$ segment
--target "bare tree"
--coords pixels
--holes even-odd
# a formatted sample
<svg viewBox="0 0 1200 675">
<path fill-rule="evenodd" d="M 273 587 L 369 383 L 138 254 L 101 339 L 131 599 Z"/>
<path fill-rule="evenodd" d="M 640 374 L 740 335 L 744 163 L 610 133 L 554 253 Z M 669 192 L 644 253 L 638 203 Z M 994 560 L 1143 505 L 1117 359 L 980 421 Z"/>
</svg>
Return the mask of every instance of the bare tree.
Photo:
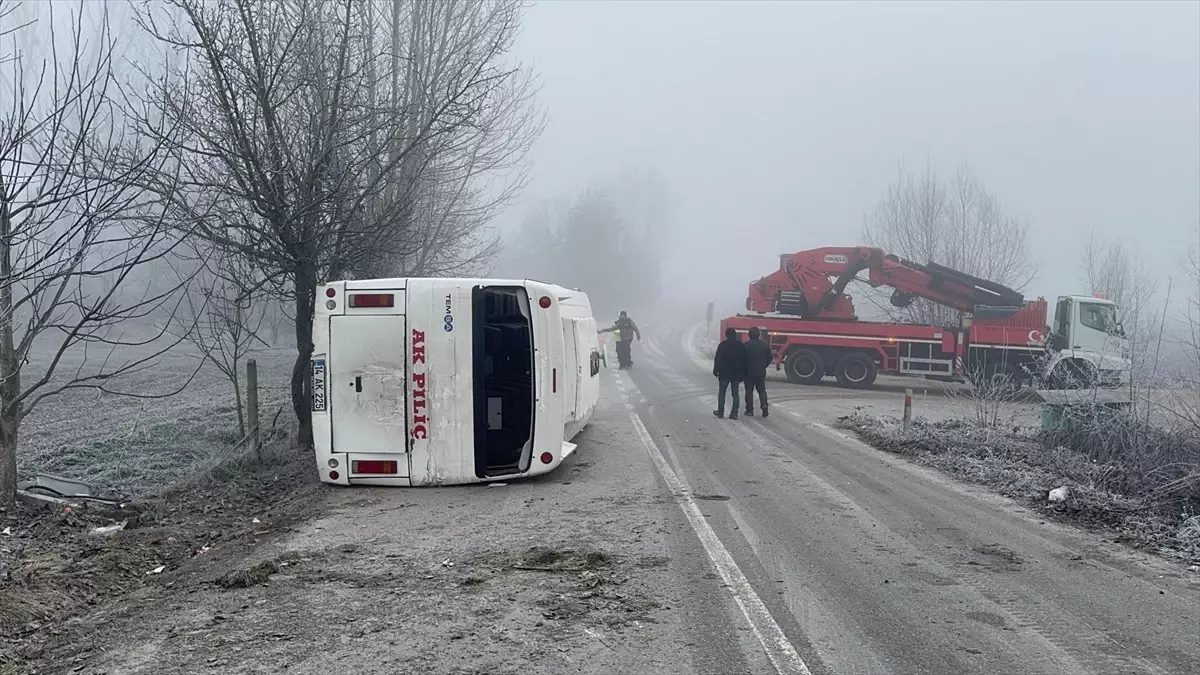
<svg viewBox="0 0 1200 675">
<path fill-rule="evenodd" d="M 157 86 L 141 118 L 149 136 L 155 119 L 168 119 L 184 131 L 179 141 L 171 144 L 174 166 L 184 177 L 183 185 L 158 181 L 153 184 L 180 228 L 194 233 L 217 248 L 250 261 L 264 280 L 292 304 L 297 352 L 290 389 L 301 443 L 311 444 L 310 373 L 312 318 L 318 281 L 377 271 L 393 260 L 404 274 L 446 271 L 490 246 L 479 234 L 490 204 L 480 201 L 479 167 L 496 167 L 523 152 L 524 140 L 508 151 L 509 135 L 525 129 L 506 105 L 521 97 L 520 71 L 499 63 L 516 29 L 519 5 L 514 2 L 392 3 L 390 16 L 375 3 L 356 0 L 284 0 L 267 4 L 250 0 L 170 0 L 164 5 L 147 3 L 140 15 L 141 25 L 161 43 L 187 58 L 166 68 L 187 86 Z M 381 50 L 380 26 L 390 27 L 390 47 Z M 482 12 L 495 21 L 464 22 Z M 406 55 L 398 49 L 407 35 L 410 47 Z"/>
<path fill-rule="evenodd" d="M 1200 429 L 1200 401 L 1197 393 L 1200 389 L 1200 222 L 1194 226 L 1193 233 L 1195 237 L 1188 249 L 1187 257 L 1181 264 L 1183 280 L 1186 285 L 1186 297 L 1187 307 L 1182 319 L 1183 327 L 1180 339 L 1181 355 L 1176 369 L 1176 378 L 1186 392 L 1181 396 L 1187 403 L 1188 419 L 1196 428 Z"/>
<path fill-rule="evenodd" d="M 545 276 L 565 285 L 586 289 L 598 315 L 614 315 L 623 308 L 636 311 L 638 302 L 652 302 L 658 275 L 658 261 L 650 235 L 629 224 L 629 217 L 620 207 L 612 191 L 599 187 L 590 187 L 579 194 L 567 209 L 562 203 L 545 202 L 529 212 L 520 231 L 514 233 L 505 263 L 515 276 Z"/>
<path fill-rule="evenodd" d="M 901 166 L 898 175 L 865 223 L 863 236 L 869 244 L 920 263 L 933 262 L 1021 290 L 1031 282 L 1036 271 L 1028 241 L 1028 224 L 1006 212 L 992 193 L 988 192 L 968 166 L 960 166 L 949 183 L 943 183 L 932 166 L 927 165 L 923 173 L 914 175 Z M 922 323 L 945 324 L 957 319 L 954 310 L 919 299 L 903 311 L 908 318 Z M 886 312 L 896 311 L 885 302 L 878 303 Z"/>
<path fill-rule="evenodd" d="M 561 254 L 556 254 L 559 244 L 559 228 L 571 206 L 570 202 L 559 200 L 542 200 L 530 206 L 526 211 L 519 226 L 504 236 L 504 247 L 499 261 L 500 274 L 515 277 L 549 280 L 557 278 Z"/>
<path fill-rule="evenodd" d="M 134 285 L 136 269 L 170 254 L 177 242 L 137 186 L 142 175 L 162 170 L 162 146 L 131 141 L 111 97 L 116 88 L 111 57 L 114 41 L 104 14 L 98 27 L 85 27 L 83 4 L 70 18 L 66 49 L 60 47 L 54 4 L 40 17 L 4 29 L 15 48 L 6 58 L 11 91 L 6 91 L 0 117 L 0 504 L 11 502 L 15 497 L 18 433 L 21 421 L 44 399 L 72 389 L 93 388 L 112 392 L 119 377 L 144 369 L 176 342 L 148 325 L 132 338 L 125 326 L 144 322 L 147 316 L 165 306 L 173 309 L 180 284 Z M 22 36 L 35 31 L 49 36 L 44 59 L 25 52 Z M 11 3 L 0 0 L 0 19 L 13 16 Z M 157 136 L 167 138 L 171 129 L 158 125 Z M 116 391 L 144 396 L 154 393 Z"/>
<path fill-rule="evenodd" d="M 403 192 L 406 227 L 390 230 L 390 243 L 352 272 L 362 277 L 468 275 L 486 269 L 498 251 L 498 236 L 487 225 L 527 185 L 529 151 L 544 127 L 544 116 L 535 101 L 537 82 L 531 71 L 518 67 L 502 67 L 499 60 L 511 49 L 524 5 L 520 0 L 456 0 L 452 2 L 425 3 L 385 0 L 382 7 L 372 0 L 365 21 L 376 28 L 368 38 L 388 47 L 390 58 L 371 70 L 373 96 L 388 87 L 390 107 L 407 111 L 408 138 L 436 119 L 444 102 L 456 98 L 466 84 L 479 105 L 468 124 L 458 125 L 419 143 L 401 163 L 401 178 L 375 199 L 387 203 Z M 392 157 L 400 149 L 392 146 Z"/>
<path fill-rule="evenodd" d="M 1120 306 L 1123 325 L 1130 338 L 1136 341 L 1153 322 L 1151 304 L 1158 289 L 1159 279 L 1138 256 L 1135 251 L 1130 251 L 1121 241 L 1106 241 L 1092 228 L 1085 237 L 1078 261 L 1084 275 L 1089 292 L 1100 295 L 1115 302 Z"/>
</svg>

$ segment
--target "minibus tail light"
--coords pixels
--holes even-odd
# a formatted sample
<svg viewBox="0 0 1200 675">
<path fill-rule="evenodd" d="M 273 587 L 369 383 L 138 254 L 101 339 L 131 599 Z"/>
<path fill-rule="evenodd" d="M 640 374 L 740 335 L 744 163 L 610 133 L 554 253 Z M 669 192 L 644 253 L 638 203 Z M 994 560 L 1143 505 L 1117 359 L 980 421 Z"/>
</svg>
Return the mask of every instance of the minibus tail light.
<svg viewBox="0 0 1200 675">
<path fill-rule="evenodd" d="M 389 308 L 394 306 L 394 295 L 390 293 L 360 293 L 349 295 L 349 306 L 355 308 Z"/>
<path fill-rule="evenodd" d="M 387 475 L 395 475 L 397 472 L 397 461 L 354 460 L 352 463 L 351 473 L 358 475 L 366 474 Z"/>
</svg>

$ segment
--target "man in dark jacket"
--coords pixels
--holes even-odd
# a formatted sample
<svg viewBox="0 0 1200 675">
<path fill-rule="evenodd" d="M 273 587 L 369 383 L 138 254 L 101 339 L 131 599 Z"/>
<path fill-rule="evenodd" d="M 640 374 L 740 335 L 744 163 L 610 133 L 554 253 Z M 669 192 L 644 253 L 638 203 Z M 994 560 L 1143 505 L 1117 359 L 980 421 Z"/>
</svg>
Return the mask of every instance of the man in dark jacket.
<svg viewBox="0 0 1200 675">
<path fill-rule="evenodd" d="M 614 332 L 619 335 L 615 345 L 618 358 L 619 369 L 627 369 L 632 366 L 631 353 L 632 342 L 636 334 L 637 341 L 641 341 L 640 331 L 636 323 L 629 317 L 625 311 L 621 311 L 618 318 L 612 327 L 599 331 L 604 334 Z"/>
<path fill-rule="evenodd" d="M 756 389 L 758 393 L 763 417 L 768 417 L 768 401 L 765 385 L 766 369 L 774 359 L 770 347 L 760 337 L 760 330 L 756 327 L 751 327 L 748 332 L 750 340 L 745 345 L 746 354 L 745 403 L 745 412 L 747 416 L 753 416 L 754 396 Z"/>
<path fill-rule="evenodd" d="M 729 419 L 737 419 L 740 403 L 739 387 L 746 374 L 746 353 L 745 344 L 739 339 L 735 328 L 727 328 L 725 332 L 726 339 L 719 344 L 715 354 L 713 373 L 719 380 L 718 408 L 714 411 L 714 415 L 719 418 L 724 417 L 725 401 L 726 390 L 730 388 L 732 397 L 732 407 Z"/>
</svg>

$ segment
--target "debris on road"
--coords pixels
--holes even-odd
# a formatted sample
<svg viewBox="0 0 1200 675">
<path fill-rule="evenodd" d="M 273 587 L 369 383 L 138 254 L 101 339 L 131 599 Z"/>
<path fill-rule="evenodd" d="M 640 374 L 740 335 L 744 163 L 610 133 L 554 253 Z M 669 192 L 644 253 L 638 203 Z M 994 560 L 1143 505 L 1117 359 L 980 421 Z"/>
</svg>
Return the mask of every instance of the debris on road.
<svg viewBox="0 0 1200 675">
<path fill-rule="evenodd" d="M 146 572 L 147 575 L 156 575 L 160 574 L 165 570 L 165 566 L 159 566 Z"/>
<path fill-rule="evenodd" d="M 216 582 L 218 586 L 228 589 L 237 588 L 245 588 L 266 583 L 271 575 L 279 572 L 281 568 L 277 561 L 268 560 L 256 564 L 248 568 L 232 571 L 219 578 Z"/>
<path fill-rule="evenodd" d="M 21 482 L 17 485 L 19 490 L 61 498 L 82 497 L 93 497 L 92 487 L 87 483 L 82 481 L 39 473 L 30 480 Z"/>
<path fill-rule="evenodd" d="M 126 520 L 111 525 L 96 527 L 91 530 L 88 534 L 95 536 L 107 536 L 122 531 L 126 528 L 128 521 Z"/>
<path fill-rule="evenodd" d="M 296 553 L 282 555 L 273 559 L 265 560 L 243 569 L 232 571 L 217 579 L 216 584 L 224 589 L 241 588 L 246 588 L 267 583 L 271 576 L 281 571 L 284 567 L 300 558 Z"/>
</svg>

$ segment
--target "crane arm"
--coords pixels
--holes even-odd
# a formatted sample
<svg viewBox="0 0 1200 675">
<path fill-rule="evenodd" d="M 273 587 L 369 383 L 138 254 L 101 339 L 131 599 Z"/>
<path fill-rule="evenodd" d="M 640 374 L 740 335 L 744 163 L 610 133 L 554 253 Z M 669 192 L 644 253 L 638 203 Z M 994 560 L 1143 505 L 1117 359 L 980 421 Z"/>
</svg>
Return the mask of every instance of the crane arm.
<svg viewBox="0 0 1200 675">
<path fill-rule="evenodd" d="M 871 247 L 828 247 L 781 255 L 779 270 L 751 284 L 746 308 L 753 311 L 793 314 L 806 318 L 856 320 L 852 303 L 845 291 L 851 281 L 863 281 L 874 287 L 890 287 L 894 289 L 891 299 L 893 306 L 905 307 L 920 298 L 961 311 L 991 318 L 1009 316 L 1020 309 L 1025 299 L 1020 293 L 1008 287 L 933 263 L 922 265 Z M 867 278 L 858 276 L 865 271 Z"/>
</svg>

